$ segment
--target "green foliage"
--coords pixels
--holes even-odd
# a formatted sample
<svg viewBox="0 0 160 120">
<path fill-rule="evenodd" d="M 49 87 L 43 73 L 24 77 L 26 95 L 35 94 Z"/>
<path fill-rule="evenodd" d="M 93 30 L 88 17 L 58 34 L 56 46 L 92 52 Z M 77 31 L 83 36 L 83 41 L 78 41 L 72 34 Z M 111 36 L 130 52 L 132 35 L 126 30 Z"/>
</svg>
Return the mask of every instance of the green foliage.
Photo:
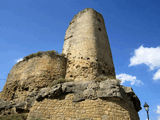
<svg viewBox="0 0 160 120">
<path fill-rule="evenodd" d="M 40 118 L 36 118 L 34 119 L 30 119 L 33 120 L 42 120 Z"/>
<path fill-rule="evenodd" d="M 121 80 L 117 79 L 113 76 L 104 76 L 102 75 L 98 77 L 94 80 L 97 82 L 99 82 L 104 81 L 108 79 L 112 80 L 116 80 L 119 85 L 121 84 Z"/>
<path fill-rule="evenodd" d="M 120 79 L 115 79 L 119 82 L 120 85 L 122 82 Z"/>
<path fill-rule="evenodd" d="M 29 120 L 42 120 L 40 118 L 36 118 L 34 117 Z"/>
<path fill-rule="evenodd" d="M 42 120 L 42 116 L 40 115 L 36 116 L 38 115 L 35 116 L 33 115 L 28 119 L 31 120 Z M 43 120 L 44 120 L 44 119 L 43 118 Z"/>
<path fill-rule="evenodd" d="M 95 79 L 96 82 L 100 82 L 105 80 L 109 78 L 106 76 L 101 75 L 99 76 Z"/>
<path fill-rule="evenodd" d="M 113 76 L 107 76 L 102 75 L 98 76 L 95 80 L 96 82 L 100 82 L 108 79 L 117 79 Z"/>
<path fill-rule="evenodd" d="M 31 54 L 23 58 L 23 60 L 28 60 L 34 57 L 42 57 L 43 55 L 47 55 L 51 57 L 55 57 L 57 55 L 62 56 L 58 54 L 59 53 L 53 50 L 51 51 L 40 51 L 36 53 Z"/>
<path fill-rule="evenodd" d="M 0 117 L 0 120 L 26 120 L 27 118 L 27 114 L 13 114 L 11 115 L 5 115 Z"/>
<path fill-rule="evenodd" d="M 0 116 L 0 120 L 26 120 L 27 118 L 27 114 L 23 113 L 24 114 L 14 114 L 8 115 Z M 43 120 L 39 117 L 33 117 L 29 120 Z"/>
<path fill-rule="evenodd" d="M 59 79 L 53 81 L 49 86 L 50 87 L 54 86 L 54 85 L 62 83 L 67 82 L 67 80 L 63 78 L 59 78 Z"/>
</svg>

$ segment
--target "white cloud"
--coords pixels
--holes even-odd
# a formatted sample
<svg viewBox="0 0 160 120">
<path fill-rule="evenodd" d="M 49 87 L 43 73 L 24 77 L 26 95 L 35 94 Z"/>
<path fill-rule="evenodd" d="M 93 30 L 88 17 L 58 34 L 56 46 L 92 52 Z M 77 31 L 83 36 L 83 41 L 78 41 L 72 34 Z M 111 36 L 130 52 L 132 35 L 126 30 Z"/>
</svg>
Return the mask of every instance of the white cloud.
<svg viewBox="0 0 160 120">
<path fill-rule="evenodd" d="M 130 58 L 130 62 L 129 66 L 134 66 L 142 64 L 148 65 L 147 66 L 152 70 L 156 68 L 159 68 L 160 66 L 160 47 L 152 48 L 154 47 L 145 47 L 141 46 L 137 49 L 135 49 L 134 54 L 135 55 Z"/>
<path fill-rule="evenodd" d="M 131 85 L 137 85 L 135 86 L 143 85 L 143 82 L 141 80 L 137 80 L 136 76 L 129 75 L 129 74 L 122 73 L 115 76 L 117 77 L 115 78 L 120 79 L 122 84 L 126 82 L 130 82 Z"/>
<path fill-rule="evenodd" d="M 23 60 L 23 58 L 20 58 L 15 60 L 16 62 L 17 63 Z"/>
<path fill-rule="evenodd" d="M 156 113 L 159 114 L 160 114 L 160 105 L 157 105 L 157 108 Z M 159 117 L 158 115 L 157 120 L 160 120 L 160 116 Z"/>
<path fill-rule="evenodd" d="M 157 105 L 157 108 L 156 113 L 159 114 L 160 114 L 160 105 Z"/>
<path fill-rule="evenodd" d="M 153 79 L 154 80 L 160 80 L 160 69 L 154 74 Z"/>
<path fill-rule="evenodd" d="M 138 65 L 143 64 L 147 65 L 150 69 L 150 70 L 159 69 L 153 76 L 153 80 L 160 80 L 160 47 L 154 47 L 156 48 L 150 47 L 151 48 L 147 47 L 140 46 L 139 48 L 135 49 L 134 54 L 130 59 L 130 63 L 129 66 L 134 66 Z"/>
</svg>

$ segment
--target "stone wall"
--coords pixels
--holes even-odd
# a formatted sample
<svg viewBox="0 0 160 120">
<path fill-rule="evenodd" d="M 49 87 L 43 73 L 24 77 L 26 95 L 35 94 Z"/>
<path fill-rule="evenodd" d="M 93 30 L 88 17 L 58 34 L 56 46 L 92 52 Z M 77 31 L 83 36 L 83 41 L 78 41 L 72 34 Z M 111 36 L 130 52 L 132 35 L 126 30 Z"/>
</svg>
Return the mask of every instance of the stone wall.
<svg viewBox="0 0 160 120">
<path fill-rule="evenodd" d="M 42 120 L 139 120 L 138 114 L 136 110 L 128 105 L 127 103 L 122 100 L 113 98 L 111 99 L 101 100 L 103 99 L 89 100 L 89 99 L 79 102 L 73 102 L 73 95 L 71 94 L 69 94 L 65 96 L 67 97 L 62 96 L 57 99 L 45 99 L 41 102 L 36 102 L 32 108 L 31 107 L 30 112 L 27 120 L 31 120 L 34 118 L 39 118 Z"/>
<path fill-rule="evenodd" d="M 17 100 L 23 101 L 28 94 L 32 91 L 37 90 L 41 88 L 45 87 L 49 85 L 55 80 L 60 79 L 58 78 L 63 78 L 65 77 L 66 67 L 66 60 L 63 56 L 59 55 L 53 51 L 49 51 L 45 52 L 40 52 L 27 56 L 21 61 L 14 66 L 10 72 L 8 76 L 7 81 L 5 85 L 1 94 L 1 99 L 8 100 L 13 100 L 19 99 Z"/>
<path fill-rule="evenodd" d="M 125 87 L 119 84 L 119 83 L 116 79 L 106 79 L 101 81 L 100 80 L 75 82 L 75 81 L 56 84 L 52 86 L 44 87 L 37 91 L 33 91 L 27 96 L 25 101 L 5 101 L 0 99 L 0 117 L 6 117 L 6 115 L 21 114 L 25 113 L 28 119 L 29 120 L 34 120 L 38 119 L 43 120 L 139 120 L 138 112 L 141 108 L 139 99 L 138 98 L 130 87 Z"/>
<path fill-rule="evenodd" d="M 108 38 L 105 27 L 104 21 L 102 15 L 98 13 L 94 10 L 89 8 L 80 12 L 74 17 L 69 26 L 66 32 L 64 44 L 63 49 L 63 55 L 64 53 L 68 60 L 67 64 L 66 79 L 71 79 L 76 81 L 79 80 L 92 80 L 101 75 L 107 76 L 111 76 L 115 77 L 114 65 L 113 64 L 112 56 L 109 43 Z"/>
</svg>

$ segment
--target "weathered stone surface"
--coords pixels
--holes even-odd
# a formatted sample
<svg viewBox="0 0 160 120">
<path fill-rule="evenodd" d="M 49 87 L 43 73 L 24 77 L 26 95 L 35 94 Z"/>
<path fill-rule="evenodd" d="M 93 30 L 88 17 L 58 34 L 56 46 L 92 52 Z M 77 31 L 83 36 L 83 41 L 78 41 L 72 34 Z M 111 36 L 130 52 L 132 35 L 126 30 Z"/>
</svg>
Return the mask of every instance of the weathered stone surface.
<svg viewBox="0 0 160 120">
<path fill-rule="evenodd" d="M 122 86 L 120 85 L 118 80 L 114 79 L 108 79 L 100 82 L 94 81 L 76 82 L 68 82 L 56 85 L 52 87 L 48 88 L 42 88 L 36 97 L 37 102 L 38 101 L 41 101 L 45 99 L 46 98 L 51 99 L 55 99 L 63 95 L 70 94 L 68 93 L 73 93 L 74 95 L 73 102 L 77 102 L 82 101 L 86 99 L 90 99 L 92 100 L 100 98 L 102 99 L 113 98 L 117 98 L 122 99 L 128 103 L 129 105 L 134 106 L 137 111 L 139 111 L 141 108 L 139 99 L 137 97 L 131 88 Z"/>
<path fill-rule="evenodd" d="M 130 101 L 132 101 L 134 105 L 136 110 L 139 111 L 141 108 L 141 104 L 138 97 L 136 95 L 133 91 L 134 90 L 130 87 L 128 87 L 122 86 L 122 87 L 126 94 L 128 99 L 127 98 L 128 103 Z"/>
<path fill-rule="evenodd" d="M 128 105 L 124 100 L 115 98 L 102 99 L 98 99 L 100 98 L 94 100 L 90 99 L 88 99 L 78 102 L 73 102 L 74 96 L 72 93 L 70 93 L 65 96 L 58 97 L 60 98 L 58 99 L 44 99 L 43 101 L 39 102 L 35 102 L 34 106 L 30 109 L 30 114 L 29 112 L 27 120 L 31 120 L 34 118 L 45 120 L 139 120 L 138 114 L 136 110 L 133 107 L 133 106 Z"/>
<path fill-rule="evenodd" d="M 125 87 L 120 85 L 118 80 L 114 79 L 105 79 L 107 80 L 99 81 L 95 81 L 73 82 L 68 82 L 56 85 L 52 87 L 43 89 L 38 93 L 37 98 L 39 97 L 42 99 L 36 99 L 38 100 L 30 110 L 31 111 L 28 116 L 27 120 L 31 120 L 32 117 L 39 118 L 50 120 L 61 119 L 70 119 L 72 118 L 76 120 L 82 118 L 80 119 L 102 120 L 106 120 L 106 118 L 110 120 L 113 119 L 119 119 L 128 120 L 126 119 L 135 120 L 139 120 L 138 114 L 137 113 L 141 108 L 139 99 L 136 97 L 133 91 L 130 87 Z M 44 106 L 48 106 L 47 108 Z M 47 112 L 42 112 L 45 111 Z"/>
<path fill-rule="evenodd" d="M 20 62 L 15 65 L 10 72 L 8 76 L 7 81 L 1 94 L 1 98 L 2 98 L 5 100 L 11 100 L 16 99 L 22 101 L 24 101 L 26 97 L 31 91 L 40 89 L 49 85 L 55 80 L 60 79 L 58 78 L 63 78 L 65 77 L 66 65 L 66 60 L 63 56 L 59 55 L 53 51 L 49 51 L 45 52 L 40 52 L 27 56 Z"/>
<path fill-rule="evenodd" d="M 71 79 L 76 81 L 87 80 L 92 80 L 99 76 L 100 75 L 111 76 L 115 77 L 115 72 L 110 47 L 106 30 L 103 18 L 101 14 L 90 8 L 87 8 L 75 15 L 68 28 L 66 32 L 64 44 L 62 53 L 68 58 L 67 65 L 66 79 Z"/>
<path fill-rule="evenodd" d="M 56 98 L 62 94 L 62 88 L 61 84 L 57 84 L 59 85 L 56 85 L 50 88 L 51 87 L 43 88 L 41 89 L 36 97 L 37 102 L 38 101 L 41 101 L 45 98 Z"/>
<path fill-rule="evenodd" d="M 36 97 L 38 93 L 37 91 L 34 91 L 28 95 L 24 101 L 14 101 L 16 100 L 9 101 L 5 101 L 0 99 L 0 116 L 5 115 L 24 113 L 28 113 L 30 109 L 33 105 L 36 100 Z"/>
<path fill-rule="evenodd" d="M 0 111 L 5 110 L 3 109 L 8 109 L 12 107 L 12 103 L 7 101 L 1 100 L 0 98 Z"/>
<path fill-rule="evenodd" d="M 19 102 L 13 101 L 12 103 L 10 102 L 5 101 L 1 100 L 0 103 L 0 113 L 3 114 L 4 114 L 4 110 L 9 112 L 5 112 L 5 114 L 10 113 L 25 113 L 29 112 L 30 108 L 32 108 L 33 107 L 36 100 L 38 101 L 42 101 L 45 99 L 58 99 L 62 97 L 60 96 L 64 96 L 68 94 L 73 94 L 73 97 L 72 102 L 80 102 L 86 100 L 95 100 L 100 98 L 100 99 L 104 100 L 112 98 L 120 99 L 126 102 L 127 105 L 131 107 L 138 111 L 141 109 L 139 100 L 131 88 L 125 87 L 120 85 L 118 80 L 114 79 L 109 79 L 108 77 L 108 79 L 100 81 L 95 81 L 97 80 L 92 81 L 76 82 L 68 82 L 55 85 L 51 87 L 47 87 L 43 88 L 38 91 L 34 91 L 27 95 L 25 100 L 23 102 Z"/>
</svg>

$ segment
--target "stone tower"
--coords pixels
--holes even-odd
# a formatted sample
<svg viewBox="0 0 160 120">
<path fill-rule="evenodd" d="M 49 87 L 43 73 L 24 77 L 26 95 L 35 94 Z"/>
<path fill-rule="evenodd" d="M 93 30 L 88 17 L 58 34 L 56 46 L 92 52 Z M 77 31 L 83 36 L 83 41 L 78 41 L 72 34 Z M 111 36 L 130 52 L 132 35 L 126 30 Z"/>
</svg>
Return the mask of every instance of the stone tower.
<svg viewBox="0 0 160 120">
<path fill-rule="evenodd" d="M 75 15 L 68 28 L 66 32 L 64 44 L 62 53 L 66 56 L 68 60 L 67 64 L 66 79 L 71 79 L 76 81 L 83 80 L 92 80 L 101 75 L 107 76 L 111 76 L 115 77 L 115 72 L 109 42 L 104 22 L 102 15 L 94 10 L 90 8 L 87 8 Z"/>
</svg>

